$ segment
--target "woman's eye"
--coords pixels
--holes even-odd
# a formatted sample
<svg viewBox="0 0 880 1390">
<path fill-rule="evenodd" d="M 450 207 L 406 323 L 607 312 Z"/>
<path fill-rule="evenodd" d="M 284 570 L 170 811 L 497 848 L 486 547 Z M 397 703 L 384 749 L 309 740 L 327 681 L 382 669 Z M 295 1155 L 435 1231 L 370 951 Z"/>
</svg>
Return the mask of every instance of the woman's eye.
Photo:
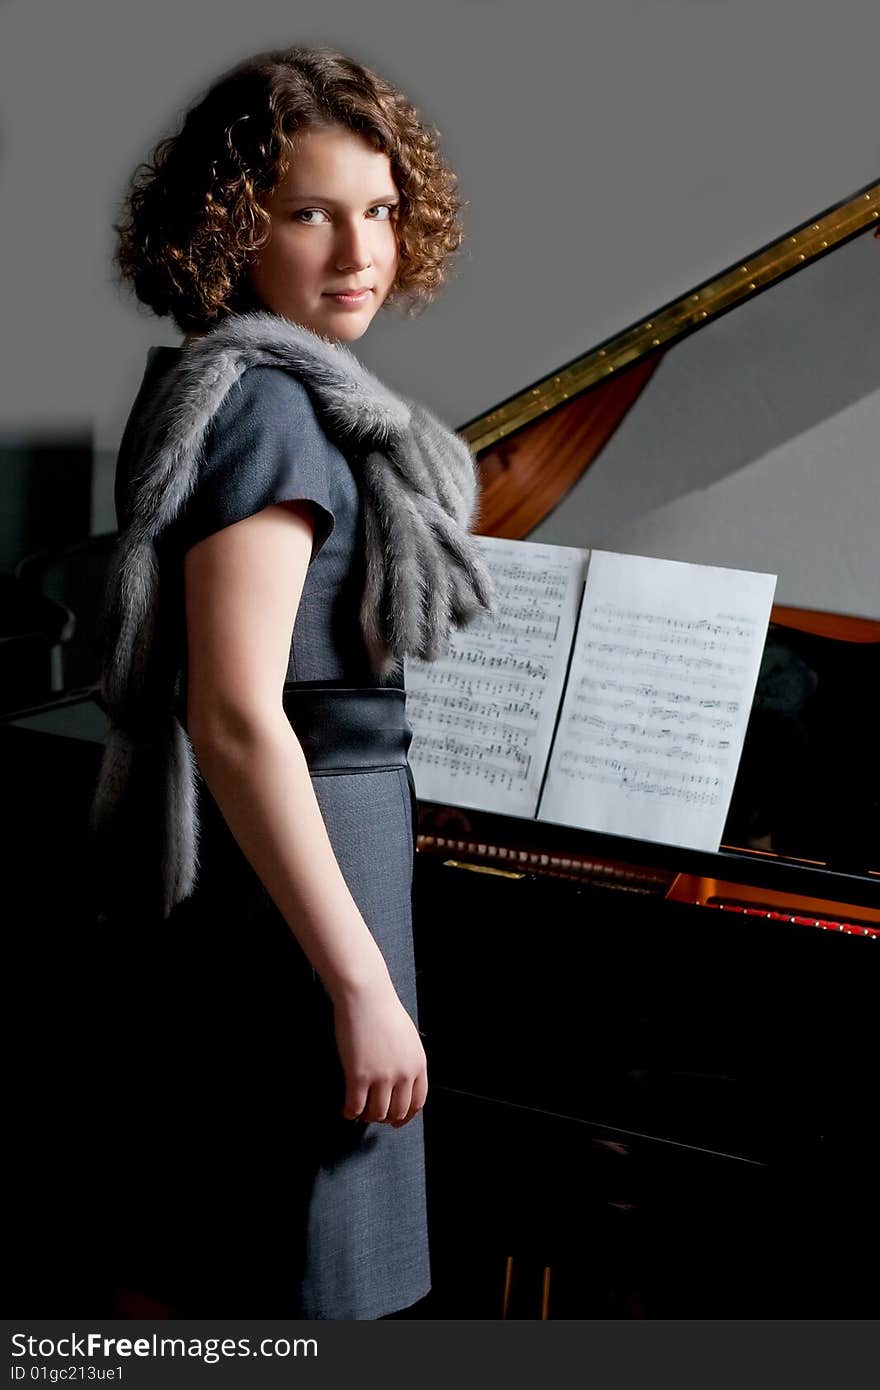
<svg viewBox="0 0 880 1390">
<path fill-rule="evenodd" d="M 397 204 L 384 204 L 375 206 L 367 210 L 372 213 L 381 209 L 385 209 L 388 215 L 384 218 L 374 218 L 372 217 L 368 220 L 389 220 L 396 215 L 397 209 Z M 326 216 L 322 209 L 313 208 L 311 209 L 303 209 L 293 215 L 295 220 L 304 219 L 311 214 L 321 214 Z M 311 217 L 304 225 L 314 225 Z"/>
</svg>

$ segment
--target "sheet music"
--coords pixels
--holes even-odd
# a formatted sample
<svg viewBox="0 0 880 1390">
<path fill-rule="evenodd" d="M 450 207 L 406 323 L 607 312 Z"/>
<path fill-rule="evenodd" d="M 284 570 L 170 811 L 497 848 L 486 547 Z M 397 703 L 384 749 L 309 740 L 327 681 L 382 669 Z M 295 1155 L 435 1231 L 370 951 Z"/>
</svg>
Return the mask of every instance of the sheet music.
<svg viewBox="0 0 880 1390">
<path fill-rule="evenodd" d="M 534 818 L 559 703 L 586 570 L 587 553 L 583 549 L 478 536 L 474 537 L 495 580 L 497 599 L 497 618 L 480 617 L 466 628 L 452 634 L 446 656 L 435 662 L 406 661 L 407 717 L 415 734 L 408 755 L 420 799 Z"/>
<path fill-rule="evenodd" d="M 775 576 L 593 550 L 591 556 L 566 693 L 538 818 L 647 840 L 717 851 L 731 798 L 754 693 L 775 589 Z"/>
</svg>

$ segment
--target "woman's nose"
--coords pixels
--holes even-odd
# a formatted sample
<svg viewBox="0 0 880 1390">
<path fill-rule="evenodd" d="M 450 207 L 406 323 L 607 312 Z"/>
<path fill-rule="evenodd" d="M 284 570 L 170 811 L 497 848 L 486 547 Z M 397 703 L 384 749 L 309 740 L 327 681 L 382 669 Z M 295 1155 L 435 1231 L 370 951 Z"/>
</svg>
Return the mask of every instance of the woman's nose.
<svg viewBox="0 0 880 1390">
<path fill-rule="evenodd" d="M 366 226 L 360 227 L 348 226 L 341 229 L 337 251 L 337 269 L 366 269 L 371 263 L 369 230 Z"/>
</svg>

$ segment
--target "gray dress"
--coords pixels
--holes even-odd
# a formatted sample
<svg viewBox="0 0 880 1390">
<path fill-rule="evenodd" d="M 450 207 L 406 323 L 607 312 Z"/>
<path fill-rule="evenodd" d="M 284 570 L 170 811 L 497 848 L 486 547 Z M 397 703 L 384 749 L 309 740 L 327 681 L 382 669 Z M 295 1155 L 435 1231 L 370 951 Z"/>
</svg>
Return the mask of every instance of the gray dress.
<svg viewBox="0 0 880 1390">
<path fill-rule="evenodd" d="M 135 933 L 127 963 L 132 978 L 122 1023 L 134 1083 L 146 1104 L 134 1108 L 126 1126 L 125 1228 L 118 1255 L 122 1281 L 171 1300 L 181 1315 L 373 1319 L 411 1305 L 430 1290 L 422 1115 L 400 1128 L 343 1119 L 344 1080 L 336 1049 L 331 1002 L 298 944 L 229 830 L 202 778 L 198 778 L 201 830 L 199 885 L 166 922 Z M 276 501 L 307 498 L 315 504 L 315 540 L 291 641 L 288 679 L 351 686 L 380 684 L 370 670 L 357 618 L 363 579 L 362 507 L 355 467 L 325 435 L 304 385 L 282 368 L 259 366 L 246 370 L 211 424 L 195 493 L 160 547 L 164 590 L 180 595 L 182 558 L 188 546 Z M 365 921 L 379 945 L 402 1004 L 418 1024 L 411 916 L 413 837 L 409 783 L 404 768 L 312 777 L 313 786 L 338 863 Z M 117 514 L 124 524 L 131 449 L 161 376 L 181 349 L 154 347 L 122 441 L 117 467 Z"/>
</svg>

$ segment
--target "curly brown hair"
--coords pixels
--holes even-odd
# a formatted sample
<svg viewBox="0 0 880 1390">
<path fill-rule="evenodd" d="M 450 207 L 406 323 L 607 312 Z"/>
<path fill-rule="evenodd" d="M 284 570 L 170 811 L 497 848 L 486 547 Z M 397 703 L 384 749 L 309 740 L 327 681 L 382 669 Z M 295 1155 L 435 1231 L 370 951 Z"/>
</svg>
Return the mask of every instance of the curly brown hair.
<svg viewBox="0 0 880 1390">
<path fill-rule="evenodd" d="M 437 130 L 425 125 L 404 94 L 366 67 L 333 49 L 295 47 L 256 55 L 224 73 L 186 113 L 180 131 L 159 141 L 149 162 L 138 165 L 127 186 L 113 260 L 122 281 L 161 318 L 169 314 L 183 332 L 207 331 L 229 313 L 256 307 L 247 274 L 248 265 L 272 232 L 270 216 L 262 205 L 283 180 L 295 155 L 297 138 L 312 129 L 340 125 L 366 138 L 377 152 L 386 153 L 401 200 L 396 220 L 399 267 L 383 308 L 404 304 L 409 317 L 431 302 L 446 279 L 451 257 L 463 240 L 456 177 L 440 153 Z"/>
</svg>

